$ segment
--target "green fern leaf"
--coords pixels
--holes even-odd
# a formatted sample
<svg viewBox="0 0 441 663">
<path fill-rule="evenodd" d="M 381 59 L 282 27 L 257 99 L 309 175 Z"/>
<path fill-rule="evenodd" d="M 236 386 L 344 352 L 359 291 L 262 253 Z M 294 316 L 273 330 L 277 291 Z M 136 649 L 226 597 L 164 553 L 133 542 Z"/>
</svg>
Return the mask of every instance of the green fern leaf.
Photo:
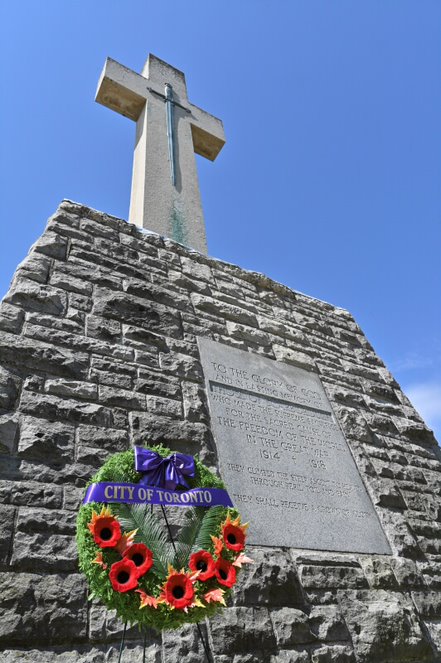
<svg viewBox="0 0 441 663">
<path fill-rule="evenodd" d="M 221 505 L 216 507 L 212 507 L 207 509 L 196 537 L 191 550 L 192 553 L 201 550 L 207 550 L 211 549 L 212 545 L 211 535 L 217 535 L 220 526 L 223 520 L 225 520 L 225 509 Z"/>
<path fill-rule="evenodd" d="M 191 552 L 193 546 L 202 523 L 205 513 L 205 509 L 201 507 L 197 508 L 190 508 L 186 510 L 186 517 L 187 521 L 182 528 L 179 534 L 179 539 L 176 543 L 176 551 L 173 563 L 174 567 L 178 569 L 184 568 L 187 566 Z"/>
<path fill-rule="evenodd" d="M 209 508 L 197 507 L 187 511 L 188 522 L 180 532 L 179 541 L 176 545 L 177 550 L 174 560 L 174 566 L 178 569 L 184 568 L 188 565 L 191 554 L 200 550 L 208 550 L 212 545 L 211 535 L 216 532 L 220 523 L 224 517 L 224 511 L 223 507 L 217 507 Z"/>
<path fill-rule="evenodd" d="M 134 541 L 143 543 L 152 551 L 154 563 L 151 571 L 162 579 L 168 574 L 168 564 L 171 562 L 174 552 L 168 539 L 167 533 L 163 522 L 159 522 L 149 508 L 141 505 L 121 504 L 112 504 L 112 510 L 119 520 L 124 530 L 127 531 L 138 530 Z"/>
</svg>

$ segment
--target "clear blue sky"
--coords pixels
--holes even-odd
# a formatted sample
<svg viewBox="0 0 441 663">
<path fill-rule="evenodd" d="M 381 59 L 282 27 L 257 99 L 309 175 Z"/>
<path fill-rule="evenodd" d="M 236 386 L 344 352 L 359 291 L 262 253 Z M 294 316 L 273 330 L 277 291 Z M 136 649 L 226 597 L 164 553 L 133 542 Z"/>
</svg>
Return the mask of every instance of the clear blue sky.
<svg viewBox="0 0 441 663">
<path fill-rule="evenodd" d="M 21 0 L 0 3 L 1 107 L 1 160 L 0 295 L 5 293 L 13 273 L 61 200 L 66 197 L 127 219 L 135 126 L 131 121 L 93 102 L 96 84 L 107 55 L 140 72 L 149 51 L 186 72 L 190 101 L 223 119 L 228 142 L 215 164 L 197 158 L 210 254 L 267 274 L 291 287 L 350 310 L 400 383 L 441 439 L 440 247 L 441 183 L 441 3 L 437 0 L 276 0 L 170 1 L 126 0 Z"/>
</svg>

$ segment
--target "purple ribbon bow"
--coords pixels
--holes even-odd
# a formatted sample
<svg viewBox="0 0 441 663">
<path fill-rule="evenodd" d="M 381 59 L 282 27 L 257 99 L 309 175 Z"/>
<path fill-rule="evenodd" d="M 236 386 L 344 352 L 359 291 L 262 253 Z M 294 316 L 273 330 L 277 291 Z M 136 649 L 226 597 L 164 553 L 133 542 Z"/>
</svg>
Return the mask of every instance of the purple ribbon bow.
<svg viewBox="0 0 441 663">
<path fill-rule="evenodd" d="M 151 486 L 156 486 L 170 490 L 174 490 L 179 485 L 188 488 L 188 484 L 185 480 L 184 476 L 195 478 L 195 462 L 192 456 L 176 453 L 172 454 L 166 458 L 155 452 L 149 449 L 135 446 L 135 469 L 144 474 L 139 482 Z"/>
</svg>

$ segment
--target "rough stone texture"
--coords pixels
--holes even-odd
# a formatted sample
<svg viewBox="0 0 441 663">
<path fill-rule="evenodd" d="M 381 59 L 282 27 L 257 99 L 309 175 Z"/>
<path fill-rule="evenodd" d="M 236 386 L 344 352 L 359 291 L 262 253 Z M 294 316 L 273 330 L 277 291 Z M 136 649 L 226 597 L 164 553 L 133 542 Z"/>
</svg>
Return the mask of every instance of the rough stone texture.
<svg viewBox="0 0 441 663">
<path fill-rule="evenodd" d="M 117 661 L 121 626 L 115 616 L 86 599 L 87 585 L 77 570 L 74 540 L 75 513 L 88 478 L 111 453 L 129 448 L 132 441 L 163 440 L 178 450 L 199 453 L 202 460 L 215 469 L 217 462 L 196 338 L 202 336 L 276 360 L 311 369 L 318 373 L 356 461 L 392 549 L 391 556 L 254 547 L 249 553 L 257 562 L 243 573 L 230 607 L 205 626 L 215 663 L 441 663 L 441 454 L 435 440 L 348 312 L 298 293 L 261 275 L 202 255 L 183 246 L 96 211 L 65 201 L 16 273 L 10 290 L 0 307 L 0 607 L 0 646 L 3 662 L 103 663 Z M 190 663 L 204 659 L 195 627 L 188 627 L 173 635 L 149 635 L 148 663 Z M 129 630 L 124 662 L 142 661 L 142 643 L 136 629 Z"/>
<path fill-rule="evenodd" d="M 368 592 L 342 594 L 340 598 L 341 607 L 351 634 L 358 660 L 363 663 L 377 660 L 398 661 L 417 661 L 421 663 L 433 660 L 433 651 L 423 632 L 413 604 L 406 596 L 380 590 L 376 593 Z"/>
</svg>

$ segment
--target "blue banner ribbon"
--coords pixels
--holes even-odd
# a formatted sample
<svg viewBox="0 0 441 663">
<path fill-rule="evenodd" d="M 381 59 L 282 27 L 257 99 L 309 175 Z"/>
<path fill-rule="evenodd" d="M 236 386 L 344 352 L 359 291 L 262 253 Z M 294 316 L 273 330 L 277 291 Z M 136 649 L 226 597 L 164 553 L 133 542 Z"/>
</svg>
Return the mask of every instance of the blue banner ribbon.
<svg viewBox="0 0 441 663">
<path fill-rule="evenodd" d="M 225 490 L 217 488 L 196 488 L 186 491 L 174 491 L 147 485 L 140 482 L 139 484 L 112 482 L 102 482 L 89 485 L 83 503 L 95 502 L 106 503 L 149 504 L 169 506 L 175 506 L 190 507 L 194 506 L 207 507 L 221 506 L 228 507 L 233 507 L 233 503 Z"/>
<path fill-rule="evenodd" d="M 164 488 L 169 490 L 173 490 L 179 485 L 188 488 L 185 477 L 194 478 L 196 473 L 194 457 L 179 453 L 174 453 L 165 458 L 156 452 L 146 448 L 134 446 L 135 458 L 135 469 L 143 474 L 140 483 L 150 486 L 155 486 Z"/>
</svg>

